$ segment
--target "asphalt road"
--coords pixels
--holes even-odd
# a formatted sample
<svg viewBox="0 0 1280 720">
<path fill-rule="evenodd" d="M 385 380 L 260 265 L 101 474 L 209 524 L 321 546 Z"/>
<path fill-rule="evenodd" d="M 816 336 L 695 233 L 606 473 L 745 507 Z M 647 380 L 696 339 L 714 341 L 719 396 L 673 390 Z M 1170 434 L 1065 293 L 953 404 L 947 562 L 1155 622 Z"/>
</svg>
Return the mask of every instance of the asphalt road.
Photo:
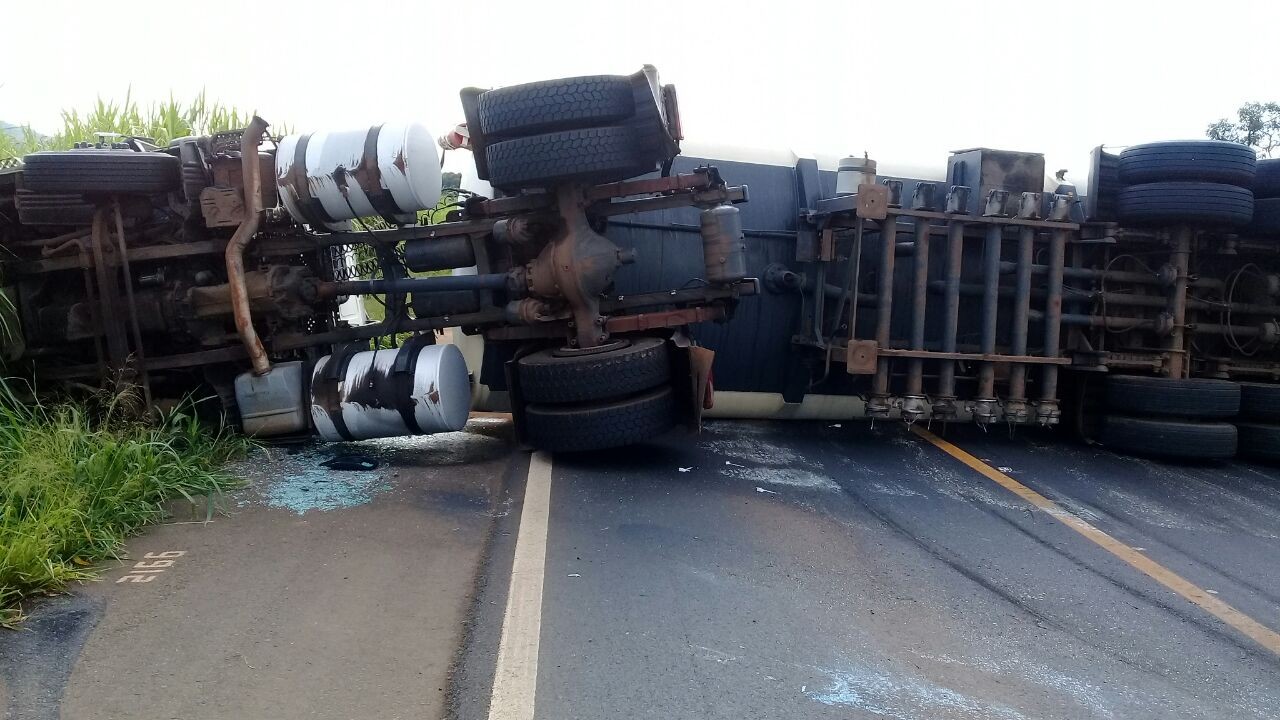
<svg viewBox="0 0 1280 720">
<path fill-rule="evenodd" d="M 467 433 L 342 448 L 376 454 L 384 465 L 374 473 L 330 474 L 315 465 L 331 448 L 246 464 L 253 485 L 211 524 L 166 524 L 130 543 L 130 559 L 99 582 L 37 607 L 25 631 L 0 635 L 0 672 L 11 718 L 456 718 L 460 720 L 611 718 L 1275 718 L 1280 707 L 1280 656 L 1264 635 L 1280 629 L 1280 469 L 1244 464 L 1185 467 L 1127 458 L 1044 435 L 953 428 L 947 435 L 985 474 L 897 424 L 715 422 L 699 438 L 677 433 L 635 448 L 585 455 L 531 456 L 512 447 L 508 423 L 476 422 Z M 1179 594 L 1152 575 L 1176 576 L 1201 604 Z M 1036 507 L 1008 487 L 1038 492 L 1048 506 Z M 1111 549 L 1081 533 L 1082 522 L 1114 543 Z M 136 564 L 167 560 L 158 573 L 139 573 Z M 1241 618 L 1262 628 L 1262 640 L 1241 631 Z M 1143 559 L 1128 563 L 1116 546 Z"/>
<path fill-rule="evenodd" d="M 256 453 L 237 469 L 251 485 L 230 497 L 225 514 L 203 524 L 205 513 L 187 508 L 171 523 L 152 529 L 127 545 L 128 560 L 108 570 L 103 580 L 33 607 L 22 631 L 0 633 L 0 684 L 10 720 L 312 719 L 383 720 L 434 718 L 445 715 L 450 668 L 466 637 L 475 584 L 511 460 L 508 422 L 473 421 L 467 432 L 407 439 Z M 338 453 L 370 455 L 382 463 L 377 470 L 332 472 L 318 463 Z"/>
<path fill-rule="evenodd" d="M 596 455 L 554 457 L 536 676 L 536 718 L 1169 718 L 1275 718 L 1280 711 L 1280 658 L 1038 508 L 897 425 L 870 430 L 863 424 L 726 422 L 711 425 L 699 441 L 676 435 L 651 445 Z M 1273 630 L 1280 627 L 1280 471 L 1243 464 L 1201 467 L 1167 466 L 1027 434 L 1016 437 L 967 429 L 949 439 L 1124 544 Z M 487 718 L 519 512 L 503 518 L 473 639 L 453 699 L 459 718 Z"/>
</svg>

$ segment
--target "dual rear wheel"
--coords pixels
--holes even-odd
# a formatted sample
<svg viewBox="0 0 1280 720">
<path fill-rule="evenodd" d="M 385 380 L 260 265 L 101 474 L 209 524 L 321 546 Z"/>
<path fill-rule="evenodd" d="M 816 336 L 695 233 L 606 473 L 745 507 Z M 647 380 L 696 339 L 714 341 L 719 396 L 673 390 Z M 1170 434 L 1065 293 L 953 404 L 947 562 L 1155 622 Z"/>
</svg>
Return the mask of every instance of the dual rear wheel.
<svg viewBox="0 0 1280 720">
<path fill-rule="evenodd" d="M 520 383 L 526 436 L 533 446 L 552 451 L 589 451 L 621 446 L 644 440 L 671 429 L 676 419 L 676 400 L 671 381 L 671 358 L 665 339 L 649 337 L 637 337 L 586 350 L 562 349 L 543 349 L 518 358 L 515 363 Z"/>
</svg>

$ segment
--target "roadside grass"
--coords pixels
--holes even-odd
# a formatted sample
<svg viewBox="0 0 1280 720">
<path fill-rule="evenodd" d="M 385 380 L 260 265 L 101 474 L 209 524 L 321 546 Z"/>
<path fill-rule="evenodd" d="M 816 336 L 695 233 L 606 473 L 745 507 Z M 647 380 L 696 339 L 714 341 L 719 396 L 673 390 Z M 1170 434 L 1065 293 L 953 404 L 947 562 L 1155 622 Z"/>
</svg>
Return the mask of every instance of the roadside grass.
<svg viewBox="0 0 1280 720">
<path fill-rule="evenodd" d="M 128 399 L 120 396 L 48 403 L 14 389 L 14 385 L 0 379 L 0 627 L 13 627 L 22 617 L 21 601 L 32 596 L 60 592 L 70 582 L 99 577 L 98 562 L 115 556 L 124 540 L 141 528 L 164 518 L 164 502 L 175 498 L 204 499 L 211 515 L 216 497 L 237 483 L 220 466 L 245 452 L 250 442 L 224 429 L 212 429 L 196 420 L 193 402 L 186 402 L 155 421 L 132 420 L 124 409 Z"/>
</svg>

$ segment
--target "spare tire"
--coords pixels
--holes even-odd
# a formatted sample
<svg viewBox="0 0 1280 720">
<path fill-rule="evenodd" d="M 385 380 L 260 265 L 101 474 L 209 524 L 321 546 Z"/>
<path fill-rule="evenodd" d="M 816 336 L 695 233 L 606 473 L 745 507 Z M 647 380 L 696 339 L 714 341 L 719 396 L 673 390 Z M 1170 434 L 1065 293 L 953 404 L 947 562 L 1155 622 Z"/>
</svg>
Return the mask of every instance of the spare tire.
<svg viewBox="0 0 1280 720">
<path fill-rule="evenodd" d="M 675 403 L 673 390 L 669 385 L 627 399 L 600 404 L 578 405 L 528 405 L 524 411 L 526 434 L 531 444 L 543 450 L 576 452 L 624 446 L 650 438 L 668 430 L 675 424 Z"/>
<path fill-rule="evenodd" d="M 1233 142 L 1209 140 L 1148 143 L 1130 147 L 1120 153 L 1119 170 L 1121 179 L 1127 184 L 1134 184 L 1173 181 L 1199 181 L 1230 184 L 1248 187 L 1252 186 L 1256 171 L 1256 153 L 1251 147 Z"/>
<path fill-rule="evenodd" d="M 1125 187 L 1118 193 L 1117 210 L 1121 221 L 1138 225 L 1170 225 L 1186 223 L 1195 224 L 1241 226 L 1250 223 L 1254 207 L 1253 194 L 1247 189 L 1232 185 L 1198 182 L 1161 182 Z"/>
<path fill-rule="evenodd" d="M 618 399 L 664 384 L 670 379 L 670 364 L 666 342 L 661 338 L 641 337 L 618 349 L 592 354 L 566 354 L 554 349 L 541 350 L 519 358 L 516 362 L 523 399 L 531 403 L 569 403 Z"/>
<path fill-rule="evenodd" d="M 1269 462 L 1275 462 L 1280 461 L 1280 425 L 1255 423 L 1236 423 L 1238 435 L 1238 454 L 1243 457 Z"/>
<path fill-rule="evenodd" d="M 84 149 L 63 151 L 42 151 L 24 157 L 24 188 L 41 193 L 82 193 L 115 194 L 139 193 L 150 194 L 167 192 L 178 188 L 180 183 L 180 162 L 178 158 L 164 153 L 117 150 Z"/>
<path fill-rule="evenodd" d="M 1189 379 L 1178 379 L 1143 376 L 1113 375 L 1107 377 L 1106 394 L 1108 408 L 1124 413 L 1189 418 L 1227 418 L 1237 416 L 1241 406 L 1241 389 L 1239 384 L 1224 380 L 1195 378 Z"/>
<path fill-rule="evenodd" d="M 1255 199 L 1264 198 L 1280 198 L 1280 159 L 1263 159 L 1257 161 L 1255 177 L 1252 187 Z"/>
<path fill-rule="evenodd" d="M 1239 383 L 1241 393 L 1240 416 L 1246 419 L 1273 422 L 1280 422 L 1280 385 L 1260 383 L 1244 382 Z"/>
<path fill-rule="evenodd" d="M 517 188 L 554 185 L 570 181 L 595 182 L 618 181 L 654 170 L 657 161 L 649 157 L 647 164 L 634 130 L 623 125 L 562 131 L 513 139 L 489 145 L 485 150 L 491 185 L 502 188 Z"/>
<path fill-rule="evenodd" d="M 1194 460 L 1224 460 L 1232 458 L 1236 454 L 1238 439 L 1236 427 L 1230 423 L 1138 418 L 1115 415 L 1105 417 L 1100 437 L 1102 444 L 1109 449 L 1131 454 L 1162 458 Z"/>
<path fill-rule="evenodd" d="M 633 115 L 635 107 L 630 79 L 626 76 L 596 75 L 543 81 L 495 89 L 481 94 L 478 101 L 479 128 L 489 142 L 527 135 L 614 124 Z"/>
</svg>

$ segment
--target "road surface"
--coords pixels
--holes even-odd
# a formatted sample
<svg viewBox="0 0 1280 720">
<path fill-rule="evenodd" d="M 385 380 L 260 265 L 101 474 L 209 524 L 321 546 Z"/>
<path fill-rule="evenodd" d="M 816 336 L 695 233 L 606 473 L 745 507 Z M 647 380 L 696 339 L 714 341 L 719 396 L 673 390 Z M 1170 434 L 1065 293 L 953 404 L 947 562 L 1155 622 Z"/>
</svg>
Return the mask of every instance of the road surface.
<svg viewBox="0 0 1280 720">
<path fill-rule="evenodd" d="M 373 481 L 349 472 L 338 490 L 316 500 L 298 487 L 326 485 L 310 454 L 283 469 L 247 468 L 253 482 L 230 514 L 209 524 L 165 525 L 129 544 L 130 559 L 99 582 L 36 608 L 25 632 L 0 635 L 0 666 L 12 718 L 61 718 L 457 718 L 463 720 L 610 718 L 1275 718 L 1280 696 L 1280 469 L 1246 464 L 1179 466 L 1123 457 L 1046 434 L 951 428 L 942 440 L 895 424 L 714 422 L 697 438 L 677 432 L 643 446 L 588 455 L 531 455 L 512 446 L 507 424 L 486 419 L 466 433 L 373 446 L 383 463 Z M 147 583 L 120 582 L 145 555 L 184 552 Z"/>
</svg>

